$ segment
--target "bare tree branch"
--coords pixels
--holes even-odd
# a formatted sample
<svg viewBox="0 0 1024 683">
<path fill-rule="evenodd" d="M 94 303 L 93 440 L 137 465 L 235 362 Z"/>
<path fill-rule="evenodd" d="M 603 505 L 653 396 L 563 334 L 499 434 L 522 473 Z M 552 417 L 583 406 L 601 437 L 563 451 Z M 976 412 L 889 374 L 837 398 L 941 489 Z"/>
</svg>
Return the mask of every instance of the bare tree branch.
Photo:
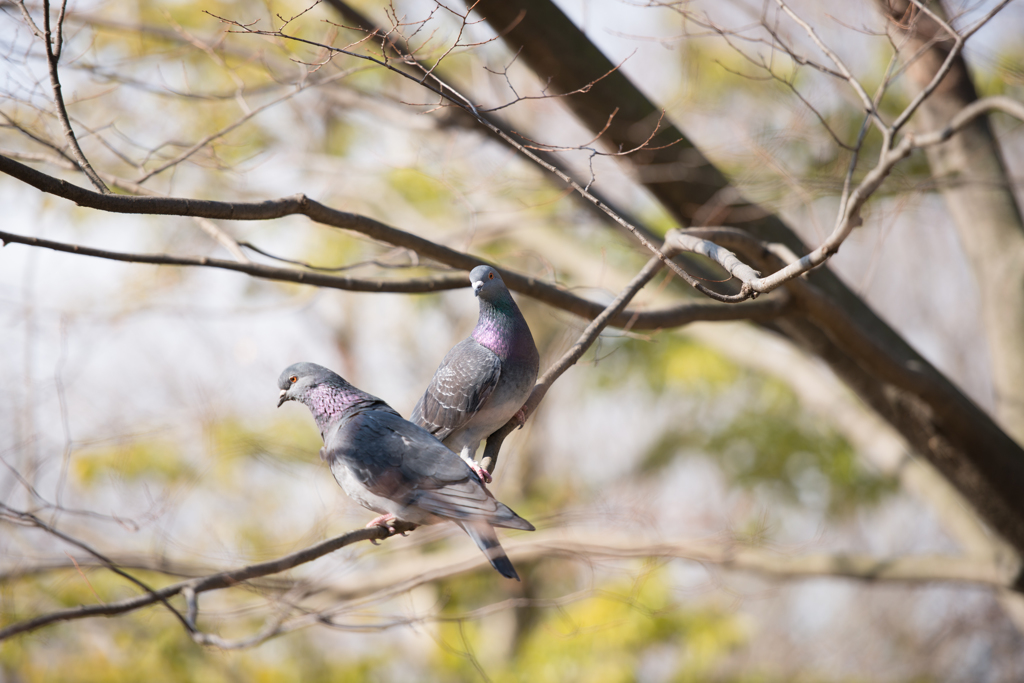
<svg viewBox="0 0 1024 683">
<path fill-rule="evenodd" d="M 481 115 L 477 106 L 441 79 L 431 70 L 428 75 L 437 86 L 428 84 L 425 79 L 417 79 L 412 75 L 392 65 L 387 59 L 354 52 L 346 48 L 339 48 L 285 33 L 281 30 L 267 31 L 258 30 L 237 21 L 216 17 L 222 21 L 237 28 L 238 32 L 256 35 L 271 36 L 306 44 L 374 63 L 410 80 L 414 80 L 441 98 L 471 113 L 478 122 L 519 152 L 557 177 L 627 230 L 646 248 L 666 264 L 673 272 L 698 291 L 715 300 L 728 303 L 743 301 L 751 297 L 751 293 L 744 288 L 736 295 L 721 294 L 707 287 L 698 279 L 686 272 L 683 268 L 661 253 L 653 242 L 647 239 L 645 233 L 627 221 L 589 192 L 589 186 L 583 186 L 559 168 L 544 161 L 525 145 L 521 144 Z"/>
<path fill-rule="evenodd" d="M 291 99 L 307 88 L 309 84 L 299 84 L 295 89 L 248 112 L 231 123 L 216 131 L 205 136 L 173 158 L 142 174 L 134 182 L 140 185 L 155 176 L 182 163 L 212 142 L 226 135 L 241 126 L 260 113 L 276 105 Z"/>
<path fill-rule="evenodd" d="M 839 71 L 860 99 L 866 111 L 884 128 L 884 124 L 875 108 L 874 102 L 838 55 L 822 41 L 815 30 L 789 7 L 783 0 L 775 0 L 776 4 L 796 23 L 804 30 L 814 43 L 836 66 Z"/>
<path fill-rule="evenodd" d="M 277 559 L 178 583 L 134 597 L 101 605 L 83 606 L 62 610 L 12 624 L 0 630 L 0 641 L 22 633 L 30 632 L 53 623 L 97 616 L 108 616 L 126 613 L 157 602 L 163 602 L 189 588 L 194 594 L 231 587 L 255 578 L 282 572 L 309 562 L 341 548 L 363 540 L 382 540 L 394 534 L 409 530 L 411 525 L 399 521 L 396 526 L 387 528 L 378 526 L 356 530 Z"/>
<path fill-rule="evenodd" d="M 979 117 L 991 111 L 1000 111 L 1024 121 L 1024 105 L 1002 95 L 982 99 L 963 109 L 941 130 L 904 136 L 895 148 L 883 154 L 875 168 L 868 172 L 849 196 L 840 211 L 840 219 L 833 233 L 816 249 L 765 277 L 759 277 L 755 271 L 736 259 L 735 255 L 712 243 L 707 243 L 683 232 L 675 233 L 675 245 L 680 250 L 700 253 L 715 260 L 744 283 L 744 290 L 752 295 L 769 292 L 824 263 L 836 253 L 855 228 L 862 224 L 861 211 L 866 202 L 879 187 L 895 166 L 915 150 L 938 144 L 947 140 Z"/>
<path fill-rule="evenodd" d="M 767 578 L 794 580 L 813 578 L 837 578 L 873 583 L 902 583 L 909 584 L 956 583 L 1006 590 L 1015 577 L 986 557 L 923 555 L 885 558 L 854 554 L 789 554 L 723 539 L 667 539 L 569 528 L 543 530 L 505 540 L 503 546 L 517 564 L 557 557 L 593 565 L 598 562 L 656 558 L 675 559 L 707 565 L 724 571 L 750 573 Z M 288 619 L 274 617 L 252 635 L 233 641 L 222 641 L 232 649 L 250 647 L 275 636 L 316 625 L 346 626 L 335 619 L 356 607 L 377 603 L 424 585 L 488 568 L 486 560 L 464 548 L 415 557 L 415 561 L 393 563 L 389 566 L 347 576 L 330 590 L 336 605 Z M 369 627 L 378 629 L 399 624 L 424 623 L 479 617 L 510 606 L 504 601 L 466 615 L 440 616 L 434 611 L 399 619 L 385 617 Z M 555 599 L 558 604 L 588 596 L 587 591 Z M 524 606 L 535 602 L 527 598 L 519 603 Z M 552 606 L 547 599 L 537 604 Z"/>
<path fill-rule="evenodd" d="M 579 194 L 593 203 L 630 232 L 647 248 L 690 285 L 705 295 L 722 302 L 735 303 L 771 291 L 786 282 L 825 263 L 838 249 L 855 227 L 862 223 L 861 209 L 898 163 L 907 157 L 916 148 L 913 136 L 906 135 L 895 147 L 889 148 L 898 126 L 889 127 L 878 116 L 875 103 L 837 55 L 819 38 L 813 28 L 792 11 L 783 0 L 775 0 L 781 9 L 807 32 L 814 42 L 834 63 L 862 100 L 869 114 L 873 116 L 885 139 L 878 163 L 861 181 L 841 206 L 835 230 L 819 247 L 779 271 L 764 278 L 751 278 L 744 280 L 740 292 L 734 295 L 723 295 L 708 288 L 665 256 L 646 236 L 606 206 L 562 171 L 537 157 L 529 145 L 520 144 L 492 123 L 481 117 L 478 108 L 463 96 L 453 97 L 445 93 L 447 88 L 427 86 L 421 79 L 420 84 L 460 107 L 467 107 L 477 121 L 518 151 L 566 182 Z M 224 20 L 245 32 L 278 37 L 318 46 L 324 49 L 373 62 L 407 78 L 412 76 L 380 59 L 289 35 L 279 31 L 258 31 L 238 23 Z M 611 116 L 599 129 L 603 134 L 611 125 Z M 429 75 L 435 82 L 444 85 L 431 68 Z M 638 150 L 654 139 L 652 135 Z"/>
<path fill-rule="evenodd" d="M 411 49 L 397 38 L 375 25 L 359 12 L 342 0 L 326 0 L 345 20 L 357 29 L 384 40 L 383 50 L 391 49 L 405 63 L 412 63 L 416 61 Z M 614 201 L 591 187 L 591 193 L 600 200 L 602 204 L 609 206 L 615 214 L 621 216 L 643 233 L 648 240 L 655 241 L 661 238 L 654 231 L 644 226 L 638 218 L 630 215 L 624 207 L 616 206 Z M 536 156 L 546 163 L 556 167 L 564 173 L 570 176 L 570 169 L 564 165 L 558 156 L 542 150 L 535 150 Z M 480 130 L 470 112 L 458 108 L 451 110 L 460 114 L 455 120 L 469 130 Z M 491 115 L 488 120 L 507 135 L 514 134 L 510 125 L 499 117 Z M 590 202 L 583 200 L 580 204 L 606 220 L 610 217 Z M 627 234 L 631 233 L 613 220 L 611 223 Z M 485 127 L 484 131 L 495 139 L 502 140 Z M 417 67 L 425 73 L 428 69 L 421 64 Z M 613 73 L 618 67 L 612 67 L 607 73 Z M 548 92 L 547 97 L 553 96 Z"/>
<path fill-rule="evenodd" d="M 199 227 L 235 257 L 236 261 L 246 264 L 251 264 L 252 262 L 245 254 L 237 241 L 224 230 L 218 226 L 213 221 L 200 217 L 196 217 L 192 219 L 199 225 Z"/>
<path fill-rule="evenodd" d="M 191 632 L 192 628 L 186 618 L 168 602 L 166 597 L 157 595 L 155 591 L 145 583 L 121 569 L 110 559 L 87 544 L 64 533 L 46 523 L 30 512 L 16 510 L 0 502 L 0 517 L 6 517 L 22 523 L 27 523 L 42 529 L 48 533 L 89 553 L 101 562 L 110 571 L 124 578 L 146 591 L 149 596 L 154 596 L 154 602 L 158 601 L 162 604 Z M 0 634 L 0 642 L 4 639 L 3 632 L 8 629 L 1 629 Z"/>
<path fill-rule="evenodd" d="M 162 254 L 146 254 L 115 252 L 20 235 L 0 231 L 0 241 L 35 246 L 62 252 L 102 258 L 116 261 L 162 265 L 205 267 L 235 271 L 263 279 L 304 284 L 350 291 L 405 293 L 422 293 L 442 291 L 466 287 L 468 282 L 463 274 L 442 275 L 426 278 L 412 278 L 399 281 L 354 278 L 320 273 L 315 271 L 284 268 L 254 263 L 248 260 L 240 262 L 204 257 L 178 257 Z"/>
<path fill-rule="evenodd" d="M 934 13 L 917 0 L 909 0 L 917 7 L 938 23 L 950 33 L 950 38 L 954 40 L 954 44 L 941 66 L 936 72 L 931 80 L 908 105 L 892 125 L 892 131 L 897 131 L 905 124 L 919 107 L 934 91 L 950 71 L 958 57 L 966 40 L 987 23 L 1011 1 L 1002 0 L 969 30 L 962 35 L 954 30 Z"/>
<path fill-rule="evenodd" d="M 319 223 L 364 234 L 372 239 L 413 250 L 422 256 L 451 267 L 469 271 L 487 260 L 445 247 L 363 216 L 334 210 L 302 195 L 255 203 L 230 202 L 147 196 L 102 195 L 49 176 L 0 154 L 0 170 L 42 191 L 69 199 L 81 206 L 117 213 L 190 216 L 226 220 L 266 220 L 291 215 L 304 215 Z M 92 249 L 89 255 L 126 261 L 213 267 L 244 272 L 260 277 L 360 291 L 434 291 L 466 286 L 466 281 L 432 279 L 407 286 L 341 277 L 322 273 L 212 259 L 175 257 L 164 255 L 131 255 Z M 677 326 L 699 319 L 728 320 L 752 318 L 767 320 L 779 315 L 779 303 L 772 302 L 761 306 L 753 305 L 733 311 L 727 306 L 688 303 L 656 311 L 620 312 L 611 322 L 618 327 L 629 325 L 634 329 L 652 329 Z M 496 266 L 511 289 L 585 318 L 595 318 L 606 307 L 576 296 L 561 287 Z M 3 232 L 1 239 L 85 255 L 84 247 Z"/>
<path fill-rule="evenodd" d="M 1011 586 L 1014 577 L 988 557 L 912 556 L 885 558 L 848 554 L 789 555 L 723 539 L 699 540 L 646 538 L 642 535 L 601 534 L 575 529 L 550 529 L 508 539 L 503 543 L 510 557 L 521 563 L 554 556 L 591 562 L 601 559 L 614 560 L 657 557 L 678 559 L 716 566 L 729 571 L 740 571 L 783 578 L 834 577 L 873 582 L 929 583 L 933 582 L 966 583 L 1005 589 Z M 0 630 L 0 641 L 55 623 L 134 611 L 180 594 L 186 597 L 187 618 L 196 642 L 229 648 L 250 647 L 271 637 L 303 627 L 327 622 L 325 618 L 351 609 L 356 604 L 370 604 L 422 585 L 488 567 L 486 559 L 470 547 L 418 557 L 416 562 L 398 563 L 366 573 L 349 575 L 334 593 L 343 604 L 288 620 L 280 615 L 268 621 L 257 633 L 234 642 L 194 630 L 198 609 L 197 598 L 201 593 L 228 588 L 305 564 L 343 547 L 364 540 L 388 538 L 388 530 L 377 526 L 354 531 L 274 560 L 186 580 L 136 597 L 110 603 L 66 609 L 18 622 Z"/>
<path fill-rule="evenodd" d="M 1006 96 L 992 96 L 979 99 L 961 109 L 950 121 L 946 126 L 938 131 L 915 133 L 913 137 L 915 147 L 922 148 L 942 143 L 964 129 L 971 123 L 979 117 L 990 112 L 998 111 L 1024 122 L 1024 104 Z"/>
<path fill-rule="evenodd" d="M 505 545 L 511 557 L 521 561 L 552 555 L 574 556 L 588 560 L 595 558 L 670 557 L 717 565 L 729 570 L 752 571 L 760 574 L 788 577 L 832 576 L 868 581 L 960 581 L 1005 588 L 1013 582 L 1015 576 L 986 558 L 935 556 L 909 556 L 881 558 L 850 554 L 792 555 L 719 539 L 709 540 L 656 539 L 633 535 L 621 535 L 554 529 L 511 538 Z"/>
</svg>

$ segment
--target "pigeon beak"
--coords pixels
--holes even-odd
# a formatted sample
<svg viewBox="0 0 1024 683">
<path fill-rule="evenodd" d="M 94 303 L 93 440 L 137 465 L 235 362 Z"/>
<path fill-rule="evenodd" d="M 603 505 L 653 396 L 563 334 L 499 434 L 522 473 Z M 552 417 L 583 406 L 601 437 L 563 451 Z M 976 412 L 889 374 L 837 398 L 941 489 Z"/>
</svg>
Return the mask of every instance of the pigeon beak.
<svg viewBox="0 0 1024 683">
<path fill-rule="evenodd" d="M 289 400 L 287 396 L 287 390 L 282 389 L 279 394 L 279 400 L 277 406 L 280 407 L 285 402 Z"/>
<path fill-rule="evenodd" d="M 474 292 L 474 296 L 478 296 L 484 285 L 484 282 L 481 280 L 472 282 L 472 287 Z"/>
</svg>

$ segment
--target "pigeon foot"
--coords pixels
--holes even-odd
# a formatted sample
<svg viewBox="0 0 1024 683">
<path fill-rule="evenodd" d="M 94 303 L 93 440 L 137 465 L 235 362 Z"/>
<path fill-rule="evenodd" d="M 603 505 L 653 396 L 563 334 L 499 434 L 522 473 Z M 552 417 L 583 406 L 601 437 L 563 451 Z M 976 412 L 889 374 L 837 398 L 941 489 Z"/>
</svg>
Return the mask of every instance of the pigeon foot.
<svg viewBox="0 0 1024 683">
<path fill-rule="evenodd" d="M 480 466 L 479 462 L 472 457 L 479 443 L 465 446 L 459 454 L 466 463 L 477 475 L 482 482 L 486 484 L 492 482 L 492 476 L 487 470 Z"/>
<path fill-rule="evenodd" d="M 483 483 L 488 484 L 492 482 L 492 475 L 477 462 L 472 460 L 469 464 L 471 468 L 477 475 Z"/>
<path fill-rule="evenodd" d="M 527 418 L 524 409 L 521 408 L 513 417 L 518 423 L 517 429 L 522 429 L 526 422 Z"/>
<path fill-rule="evenodd" d="M 483 483 L 487 484 L 492 482 L 492 475 L 477 462 L 467 455 L 463 454 L 462 456 L 464 460 Z"/>
<path fill-rule="evenodd" d="M 389 523 L 394 522 L 396 519 L 393 513 L 389 513 L 387 514 L 381 515 L 375 518 L 368 523 L 365 528 L 371 528 L 376 526 L 380 526 L 389 529 L 393 535 L 395 529 Z M 380 545 L 379 541 L 375 539 L 370 539 L 370 542 L 374 545 Z"/>
</svg>

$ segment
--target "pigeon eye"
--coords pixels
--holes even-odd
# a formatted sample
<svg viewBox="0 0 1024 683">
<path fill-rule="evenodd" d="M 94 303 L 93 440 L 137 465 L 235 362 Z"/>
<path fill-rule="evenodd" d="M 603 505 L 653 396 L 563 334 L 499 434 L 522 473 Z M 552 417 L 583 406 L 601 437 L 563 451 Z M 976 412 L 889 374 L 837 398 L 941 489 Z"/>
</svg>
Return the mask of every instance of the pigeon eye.
<svg viewBox="0 0 1024 683">
<path fill-rule="evenodd" d="M 289 381 L 293 384 L 297 382 L 298 378 L 297 376 L 293 375 L 289 377 Z"/>
<path fill-rule="evenodd" d="M 494 274 L 492 271 L 488 276 L 489 279 L 493 279 L 494 278 Z"/>
</svg>

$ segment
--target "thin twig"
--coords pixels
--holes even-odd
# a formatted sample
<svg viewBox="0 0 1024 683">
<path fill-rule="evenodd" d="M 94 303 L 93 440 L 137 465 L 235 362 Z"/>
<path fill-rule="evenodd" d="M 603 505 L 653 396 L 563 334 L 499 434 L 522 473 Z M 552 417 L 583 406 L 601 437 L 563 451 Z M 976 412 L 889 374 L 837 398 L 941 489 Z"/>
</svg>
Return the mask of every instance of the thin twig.
<svg viewBox="0 0 1024 683">
<path fill-rule="evenodd" d="M 65 15 L 66 0 L 62 2 L 56 29 L 56 45 L 51 41 L 50 7 L 49 0 L 43 0 L 43 41 L 45 45 L 48 69 L 56 112 L 66 139 L 73 155 L 80 169 L 100 192 L 106 194 L 111 192 L 96 173 L 81 149 L 70 122 L 63 98 L 58 71 L 58 63 L 62 47 L 62 27 Z"/>
<path fill-rule="evenodd" d="M 951 33 L 954 43 L 942 65 L 929 83 L 910 103 L 892 125 L 892 130 L 897 131 L 904 125 L 926 99 L 931 95 L 948 73 L 962 50 L 964 44 L 968 38 L 981 28 L 1008 4 L 1011 0 L 1004 0 L 997 5 L 971 28 L 963 34 L 959 34 L 946 23 L 916 0 L 911 0 L 914 4 L 946 30 Z"/>
<path fill-rule="evenodd" d="M 193 220 L 198 224 L 201 229 L 222 246 L 240 263 L 245 264 L 252 264 L 253 262 L 246 256 L 237 240 L 236 240 L 223 229 L 218 226 L 211 220 L 199 217 L 193 217 Z"/>
<path fill-rule="evenodd" d="M 820 38 L 812 27 L 798 15 L 782 0 L 775 0 L 776 4 L 796 23 L 800 26 L 822 52 L 831 60 L 860 99 L 867 112 L 877 119 L 880 124 L 884 125 L 877 111 L 871 98 L 857 79 L 853 75 L 840 57 Z"/>
<path fill-rule="evenodd" d="M 623 312 L 628 304 L 662 267 L 662 260 L 654 256 L 606 308 L 587 326 L 574 345 L 561 356 L 537 381 L 528 399 L 521 409 L 523 422 L 535 411 L 551 386 L 566 370 L 577 362 L 590 347 L 613 318 Z M 522 425 L 520 417 L 516 416 L 487 438 L 484 453 L 481 459 L 481 464 L 488 472 L 493 472 L 503 440 L 515 429 Z M 660 252 L 671 257 L 675 252 L 674 248 L 666 244 Z"/>
<path fill-rule="evenodd" d="M 447 101 L 467 111 L 482 125 L 515 149 L 556 176 L 597 207 L 622 227 L 629 231 L 644 247 L 654 254 L 676 274 L 698 291 L 715 300 L 727 303 L 735 303 L 752 297 L 752 293 L 747 290 L 734 295 L 722 294 L 708 288 L 661 252 L 655 244 L 648 239 L 643 232 L 616 213 L 562 170 L 543 160 L 525 146 L 515 140 L 481 115 L 476 105 L 432 72 L 430 76 L 437 86 L 432 85 L 396 67 L 385 59 L 359 53 L 276 31 L 265 31 L 253 29 L 249 26 L 211 14 L 216 18 L 235 27 L 242 33 L 277 37 L 305 44 L 374 63 L 400 76 L 413 81 Z"/>
<path fill-rule="evenodd" d="M 144 173 L 133 182 L 141 185 L 151 178 L 183 162 L 215 140 L 226 135 L 267 109 L 291 99 L 312 85 L 319 85 L 319 83 L 309 84 L 301 83 L 294 90 L 283 95 L 252 110 L 223 128 L 205 136 L 175 157 Z"/>
</svg>

